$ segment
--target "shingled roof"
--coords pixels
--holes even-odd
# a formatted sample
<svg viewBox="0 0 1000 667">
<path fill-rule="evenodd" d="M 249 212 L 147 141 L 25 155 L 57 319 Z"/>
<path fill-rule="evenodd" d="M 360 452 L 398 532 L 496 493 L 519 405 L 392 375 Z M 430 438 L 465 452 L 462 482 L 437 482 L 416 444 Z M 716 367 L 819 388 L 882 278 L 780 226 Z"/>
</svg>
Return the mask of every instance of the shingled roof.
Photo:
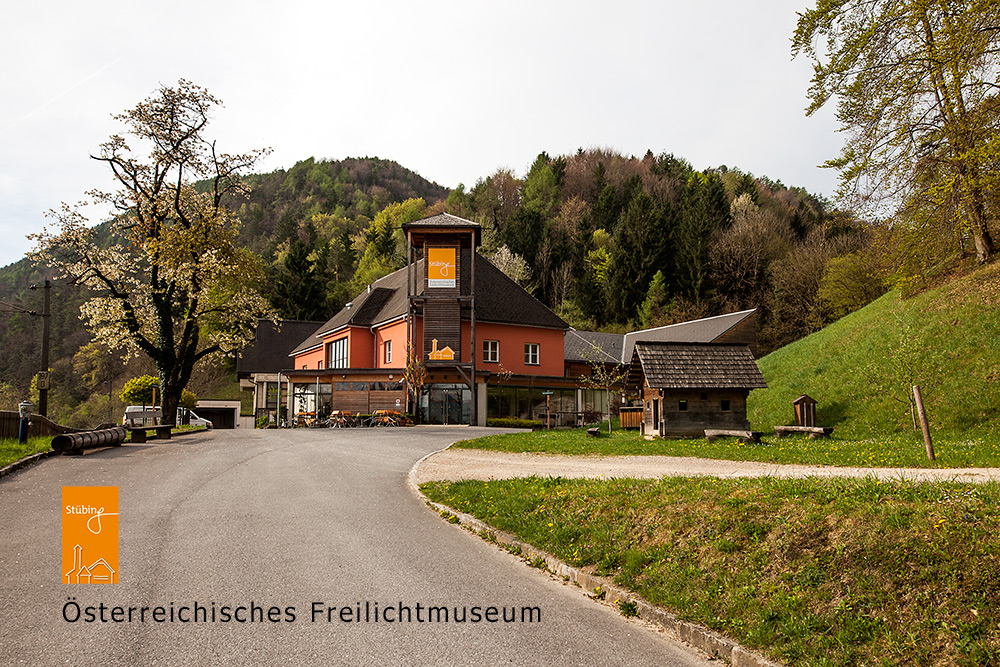
<svg viewBox="0 0 1000 667">
<path fill-rule="evenodd" d="M 643 375 L 649 387 L 665 389 L 743 389 L 768 388 L 748 346 L 735 344 L 655 342 L 640 342 L 635 343 L 629 375 L 629 385 L 639 385 Z"/>
<path fill-rule="evenodd" d="M 568 325 L 543 304 L 532 296 L 478 253 L 476 259 L 476 321 L 562 329 L 567 329 Z M 321 346 L 324 336 L 346 326 L 372 327 L 405 316 L 407 308 L 407 276 L 405 267 L 378 280 L 291 351 L 290 356 Z M 470 292 L 470 275 L 462 275 L 462 292 Z M 416 268 L 416 276 L 424 275 L 423 260 L 418 260 Z M 417 291 L 422 294 L 422 285 Z M 470 251 L 465 248 L 463 254 Z"/>
</svg>

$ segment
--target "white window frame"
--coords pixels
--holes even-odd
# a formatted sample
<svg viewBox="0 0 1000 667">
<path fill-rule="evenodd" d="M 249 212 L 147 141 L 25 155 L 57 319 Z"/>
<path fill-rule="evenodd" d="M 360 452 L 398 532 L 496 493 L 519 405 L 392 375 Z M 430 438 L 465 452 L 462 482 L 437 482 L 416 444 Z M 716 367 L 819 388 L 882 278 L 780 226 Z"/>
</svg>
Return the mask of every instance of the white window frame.
<svg viewBox="0 0 1000 667">
<path fill-rule="evenodd" d="M 524 343 L 524 353 L 525 365 L 531 365 L 535 366 L 540 365 L 540 344 L 536 343 Z"/>
<path fill-rule="evenodd" d="M 392 364 L 392 340 L 385 340 L 383 345 L 384 347 L 384 364 Z"/>
<path fill-rule="evenodd" d="M 499 363 L 499 341 L 487 339 L 483 341 L 483 363 Z"/>
<path fill-rule="evenodd" d="M 327 368 L 349 368 L 349 337 L 343 337 L 327 343 Z"/>
</svg>

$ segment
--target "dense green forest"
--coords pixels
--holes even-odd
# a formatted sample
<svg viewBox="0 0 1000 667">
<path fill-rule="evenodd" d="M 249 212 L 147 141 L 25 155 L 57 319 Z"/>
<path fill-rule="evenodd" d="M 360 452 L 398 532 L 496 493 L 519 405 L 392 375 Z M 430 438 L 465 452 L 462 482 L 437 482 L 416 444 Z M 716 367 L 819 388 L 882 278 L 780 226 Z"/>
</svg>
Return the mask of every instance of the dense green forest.
<svg viewBox="0 0 1000 667">
<path fill-rule="evenodd" d="M 954 257 L 956 244 L 927 244 L 917 253 L 905 234 L 858 222 L 807 191 L 724 166 L 700 171 L 671 154 L 630 156 L 593 148 L 565 156 L 538 155 L 522 176 L 503 168 L 467 187 L 444 188 L 390 161 L 376 158 L 301 161 L 290 169 L 250 176 L 251 195 L 228 203 L 242 221 L 240 241 L 262 258 L 268 278 L 260 287 L 283 318 L 325 320 L 374 280 L 404 265 L 401 223 L 445 211 L 479 222 L 484 227 L 483 253 L 576 328 L 614 331 L 657 326 L 740 309 L 758 308 L 762 352 L 779 348 L 868 303 L 889 288 L 928 280 L 929 268 Z M 80 287 L 55 281 L 53 289 L 50 414 L 68 423 L 85 424 L 105 419 L 109 412 L 108 389 L 151 369 L 147 359 L 132 359 L 126 367 L 118 355 L 92 344 L 79 319 L 79 306 L 88 297 Z M 39 364 L 40 318 L 22 311 L 41 311 L 42 293 L 28 288 L 51 276 L 25 259 L 0 270 L 0 350 L 0 402 L 9 408 L 25 396 Z M 210 365 L 194 380 L 194 393 L 212 392 L 227 369 Z"/>
</svg>

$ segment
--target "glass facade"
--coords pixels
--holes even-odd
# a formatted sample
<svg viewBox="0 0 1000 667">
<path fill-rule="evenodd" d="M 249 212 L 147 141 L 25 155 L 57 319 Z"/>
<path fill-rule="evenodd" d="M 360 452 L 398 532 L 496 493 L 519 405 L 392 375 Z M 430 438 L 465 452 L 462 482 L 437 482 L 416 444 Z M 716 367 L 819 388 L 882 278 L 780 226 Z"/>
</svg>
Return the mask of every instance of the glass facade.
<svg viewBox="0 0 1000 667">
<path fill-rule="evenodd" d="M 332 385 L 328 383 L 310 383 L 308 384 L 293 384 L 292 409 L 293 419 L 301 419 L 324 418 L 331 413 Z"/>
<path fill-rule="evenodd" d="M 472 396 L 469 387 L 464 384 L 435 384 L 428 387 L 421 397 L 421 414 L 423 422 L 429 424 L 471 424 Z"/>
<path fill-rule="evenodd" d="M 545 421 L 547 404 L 552 426 L 576 426 L 581 423 L 582 413 L 585 408 L 579 405 L 578 396 L 582 394 L 586 405 L 587 395 L 592 410 L 595 405 L 604 410 L 606 404 L 603 398 L 603 392 L 565 388 L 498 386 L 487 385 L 487 418 L 513 418 Z M 549 395 L 543 394 L 547 391 L 552 391 Z"/>
</svg>

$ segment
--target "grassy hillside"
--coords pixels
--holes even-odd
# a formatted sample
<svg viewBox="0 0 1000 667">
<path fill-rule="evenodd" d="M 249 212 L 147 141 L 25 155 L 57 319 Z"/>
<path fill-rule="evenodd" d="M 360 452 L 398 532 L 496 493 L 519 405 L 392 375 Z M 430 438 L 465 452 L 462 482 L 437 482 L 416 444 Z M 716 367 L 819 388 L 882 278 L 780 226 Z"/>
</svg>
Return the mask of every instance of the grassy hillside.
<svg viewBox="0 0 1000 667">
<path fill-rule="evenodd" d="M 951 438 L 977 438 L 1000 434 L 1000 265 L 991 265 L 906 300 L 894 290 L 866 307 L 809 336 L 765 356 L 759 363 L 770 389 L 752 391 L 748 408 L 753 427 L 768 430 L 772 425 L 793 423 L 791 401 L 805 392 L 818 401 L 818 423 L 833 426 L 840 437 L 861 438 L 911 431 L 912 424 L 908 399 L 913 383 L 921 386 L 933 433 Z"/>
</svg>

